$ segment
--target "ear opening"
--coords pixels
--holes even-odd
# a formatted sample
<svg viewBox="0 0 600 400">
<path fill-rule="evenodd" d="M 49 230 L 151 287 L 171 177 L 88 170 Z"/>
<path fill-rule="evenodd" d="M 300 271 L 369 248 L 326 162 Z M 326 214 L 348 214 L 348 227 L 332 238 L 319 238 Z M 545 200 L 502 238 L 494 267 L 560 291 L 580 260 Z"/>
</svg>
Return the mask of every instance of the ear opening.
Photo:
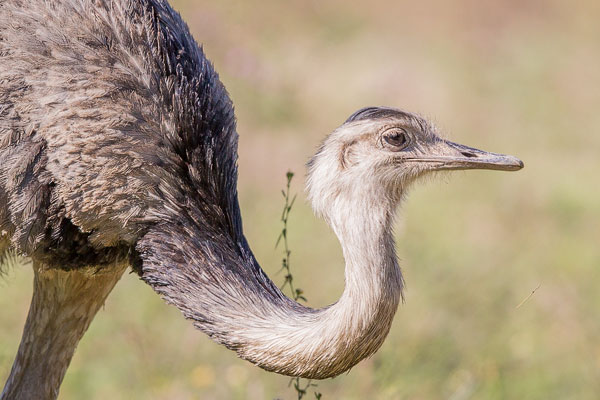
<svg viewBox="0 0 600 400">
<path fill-rule="evenodd" d="M 341 150 L 340 159 L 340 164 L 342 168 L 343 169 L 345 169 L 354 162 L 351 160 L 352 154 L 352 148 L 356 141 L 354 140 L 352 141 L 344 144 Z"/>
</svg>

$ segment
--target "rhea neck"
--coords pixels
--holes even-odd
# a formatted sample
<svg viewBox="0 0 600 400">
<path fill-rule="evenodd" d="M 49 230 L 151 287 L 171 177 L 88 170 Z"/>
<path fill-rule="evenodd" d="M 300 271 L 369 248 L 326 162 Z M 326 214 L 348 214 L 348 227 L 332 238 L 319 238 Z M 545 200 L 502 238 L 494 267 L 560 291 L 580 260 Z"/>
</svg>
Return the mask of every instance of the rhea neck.
<svg viewBox="0 0 600 400">
<path fill-rule="evenodd" d="M 347 199 L 337 201 L 334 208 L 327 213 L 325 217 L 337 236 L 342 247 L 345 261 L 345 281 L 346 285 L 342 296 L 336 305 L 348 302 L 361 309 L 366 308 L 372 312 L 391 303 L 396 306 L 402 294 L 403 282 L 397 260 L 392 227 L 395 213 L 396 204 L 387 197 L 369 193 L 363 194 L 361 189 L 357 194 Z M 369 317 L 365 309 L 364 317 Z"/>
<path fill-rule="evenodd" d="M 239 355 L 266 369 L 287 375 L 320 378 L 335 376 L 347 370 L 379 349 L 388 333 L 402 293 L 402 278 L 395 254 L 392 231 L 393 207 L 365 207 L 365 204 L 343 205 L 328 215 L 327 219 L 337 235 L 342 246 L 346 265 L 345 273 L 346 286 L 339 300 L 331 306 L 315 310 L 292 304 L 284 306 L 277 300 L 270 302 L 267 313 L 262 312 L 254 316 L 238 334 L 242 337 L 242 346 L 238 351 Z"/>
<path fill-rule="evenodd" d="M 323 309 L 312 309 L 299 304 L 284 296 L 274 283 L 268 279 L 256 262 L 243 237 L 237 243 L 238 249 L 232 248 L 225 241 L 220 245 L 220 237 L 205 232 L 196 224 L 172 224 L 169 237 L 157 233 L 149 232 L 140 247 L 144 261 L 142 278 L 170 303 L 175 305 L 202 330 L 218 342 L 237 352 L 239 356 L 252 362 L 265 369 L 287 375 L 321 379 L 338 375 L 375 352 L 381 345 L 389 330 L 401 296 L 402 279 L 395 255 L 392 229 L 394 204 L 372 204 L 379 200 L 356 197 L 354 203 L 342 204 L 326 217 L 342 244 L 346 267 L 346 287 L 339 301 Z"/>
<path fill-rule="evenodd" d="M 402 296 L 403 280 L 396 256 L 393 229 L 396 202 L 385 196 L 361 187 L 351 196 L 336 202 L 335 207 L 327 213 L 326 219 L 336 234 L 342 247 L 345 263 L 345 288 L 339 300 L 329 308 L 324 310 L 322 317 L 327 327 L 323 331 L 323 343 L 337 343 L 338 354 L 346 357 L 336 356 L 335 374 L 342 372 L 378 350 L 388 333 L 400 300 Z M 340 320 L 337 324 L 333 320 Z"/>
</svg>

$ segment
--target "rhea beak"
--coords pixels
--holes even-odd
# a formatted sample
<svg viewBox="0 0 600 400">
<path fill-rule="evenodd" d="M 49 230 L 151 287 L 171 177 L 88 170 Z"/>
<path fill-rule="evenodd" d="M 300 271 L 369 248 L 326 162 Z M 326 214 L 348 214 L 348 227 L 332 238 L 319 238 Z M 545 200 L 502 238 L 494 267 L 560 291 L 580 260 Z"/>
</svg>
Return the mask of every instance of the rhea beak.
<svg viewBox="0 0 600 400">
<path fill-rule="evenodd" d="M 484 169 L 510 171 L 516 171 L 521 169 L 524 165 L 521 160 L 513 156 L 494 153 L 484 151 L 448 141 L 440 140 L 432 149 L 433 154 L 409 158 L 410 161 L 419 161 L 433 163 L 433 170 L 455 170 L 478 169 Z"/>
</svg>

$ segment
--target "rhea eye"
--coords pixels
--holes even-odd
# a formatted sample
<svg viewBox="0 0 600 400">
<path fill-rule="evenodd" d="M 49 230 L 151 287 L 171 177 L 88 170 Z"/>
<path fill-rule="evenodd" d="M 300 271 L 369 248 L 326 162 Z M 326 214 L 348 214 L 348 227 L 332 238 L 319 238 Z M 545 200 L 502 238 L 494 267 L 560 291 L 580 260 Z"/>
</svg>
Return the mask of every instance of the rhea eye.
<svg viewBox="0 0 600 400">
<path fill-rule="evenodd" d="M 398 150 L 402 148 L 406 145 L 408 141 L 407 136 L 405 130 L 397 128 L 393 128 L 395 129 L 391 129 L 384 133 L 383 138 L 386 143 L 394 147 Z"/>
</svg>

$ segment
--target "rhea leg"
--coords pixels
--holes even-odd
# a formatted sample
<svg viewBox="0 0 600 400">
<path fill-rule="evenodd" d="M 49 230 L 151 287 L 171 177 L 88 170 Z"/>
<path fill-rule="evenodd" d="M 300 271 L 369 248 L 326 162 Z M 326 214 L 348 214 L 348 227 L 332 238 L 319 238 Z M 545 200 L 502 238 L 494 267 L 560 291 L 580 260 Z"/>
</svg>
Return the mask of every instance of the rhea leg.
<svg viewBox="0 0 600 400">
<path fill-rule="evenodd" d="M 101 269 L 88 267 L 70 271 L 52 269 L 34 262 L 34 288 L 32 301 L 18 352 L 9 377 L 0 397 L 0 400 L 57 399 L 60 385 L 79 341 L 88 328 L 90 323 L 125 270 L 126 264 L 122 263 L 106 266 Z"/>
</svg>

